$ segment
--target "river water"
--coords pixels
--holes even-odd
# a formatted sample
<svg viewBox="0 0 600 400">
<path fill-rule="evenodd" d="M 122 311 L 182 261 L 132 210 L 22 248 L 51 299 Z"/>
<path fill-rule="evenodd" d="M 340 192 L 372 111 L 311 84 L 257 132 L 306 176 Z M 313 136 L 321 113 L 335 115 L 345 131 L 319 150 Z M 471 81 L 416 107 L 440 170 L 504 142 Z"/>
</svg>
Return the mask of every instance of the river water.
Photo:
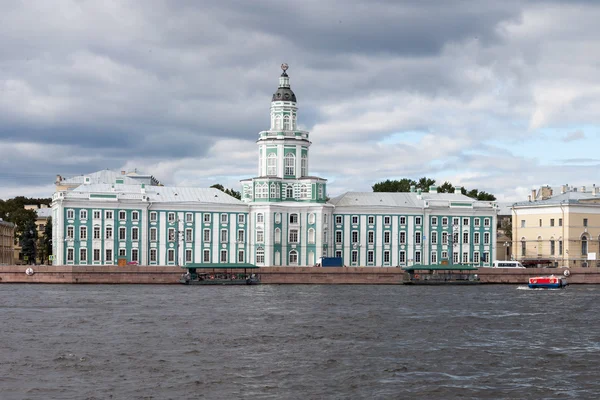
<svg viewBox="0 0 600 400">
<path fill-rule="evenodd" d="M 514 285 L 492 285 L 429 287 L 342 285 L 274 285 L 231 287 L 205 287 L 170 285 L 0 285 L 0 399 L 16 399 L 401 399 L 600 399 L 600 329 L 596 302 L 600 294 L 600 286 L 573 286 L 563 290 L 530 290 Z"/>
</svg>

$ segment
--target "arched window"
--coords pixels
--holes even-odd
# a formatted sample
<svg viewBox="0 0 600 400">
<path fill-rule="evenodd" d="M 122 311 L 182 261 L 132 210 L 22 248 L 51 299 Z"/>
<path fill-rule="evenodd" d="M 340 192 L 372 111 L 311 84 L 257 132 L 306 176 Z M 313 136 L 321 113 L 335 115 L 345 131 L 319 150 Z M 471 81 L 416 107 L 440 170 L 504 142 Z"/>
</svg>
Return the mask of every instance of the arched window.
<svg viewBox="0 0 600 400">
<path fill-rule="evenodd" d="M 293 187 L 292 185 L 288 185 L 286 189 L 286 197 L 289 198 L 293 198 Z"/>
<path fill-rule="evenodd" d="M 276 184 L 276 198 L 280 199 L 279 198 L 281 197 L 281 193 L 280 186 L 279 184 Z"/>
<path fill-rule="evenodd" d="M 264 221 L 264 214 L 260 213 L 258 213 L 257 216 L 257 223 L 263 223 Z"/>
<path fill-rule="evenodd" d="M 586 236 L 582 236 L 581 241 L 581 255 L 583 256 L 587 256 L 588 252 L 588 240 Z"/>
<path fill-rule="evenodd" d="M 303 176 L 303 177 L 308 175 L 307 170 L 308 172 L 308 159 L 306 154 L 303 154 L 301 158 L 301 176 Z"/>
<path fill-rule="evenodd" d="M 292 114 L 291 125 L 291 130 L 296 129 L 296 114 L 294 114 L 296 113 Z"/>
<path fill-rule="evenodd" d="M 289 265 L 297 265 L 298 263 L 298 254 L 296 250 L 292 250 L 289 254 Z"/>
<path fill-rule="evenodd" d="M 312 228 L 311 227 L 308 231 L 308 243 L 310 244 L 314 244 L 315 242 L 315 230 Z"/>
<path fill-rule="evenodd" d="M 268 185 L 267 183 L 263 183 L 262 188 L 262 198 L 268 198 Z"/>
<path fill-rule="evenodd" d="M 270 153 L 267 158 L 267 176 L 276 176 L 277 174 L 277 157 L 275 153 Z"/>
<path fill-rule="evenodd" d="M 275 130 L 277 130 L 281 128 L 281 119 L 280 115 L 277 115 L 275 118 Z"/>
<path fill-rule="evenodd" d="M 283 130 L 290 130 L 290 118 L 289 116 L 285 116 L 283 121 Z"/>
<path fill-rule="evenodd" d="M 285 157 L 285 175 L 290 176 L 295 176 L 295 157 L 293 153 L 287 153 Z"/>
<path fill-rule="evenodd" d="M 301 187 L 301 198 L 306 198 L 308 197 L 307 193 L 308 193 L 307 185 L 305 184 L 304 183 Z"/>
<path fill-rule="evenodd" d="M 276 192 L 277 194 L 276 185 L 277 187 L 276 183 L 271 183 L 270 190 L 270 198 L 276 198 Z"/>
</svg>

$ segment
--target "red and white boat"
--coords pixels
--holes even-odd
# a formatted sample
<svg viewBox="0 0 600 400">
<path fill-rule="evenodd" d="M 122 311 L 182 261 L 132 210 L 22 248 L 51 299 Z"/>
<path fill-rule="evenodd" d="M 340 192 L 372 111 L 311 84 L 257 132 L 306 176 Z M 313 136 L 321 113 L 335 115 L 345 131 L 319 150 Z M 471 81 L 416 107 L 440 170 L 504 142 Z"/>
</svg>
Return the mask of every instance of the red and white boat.
<svg viewBox="0 0 600 400">
<path fill-rule="evenodd" d="M 569 284 L 565 278 L 552 275 L 550 276 L 545 276 L 535 277 L 529 278 L 529 285 L 528 283 L 529 288 L 546 288 L 551 289 L 564 288 Z"/>
</svg>

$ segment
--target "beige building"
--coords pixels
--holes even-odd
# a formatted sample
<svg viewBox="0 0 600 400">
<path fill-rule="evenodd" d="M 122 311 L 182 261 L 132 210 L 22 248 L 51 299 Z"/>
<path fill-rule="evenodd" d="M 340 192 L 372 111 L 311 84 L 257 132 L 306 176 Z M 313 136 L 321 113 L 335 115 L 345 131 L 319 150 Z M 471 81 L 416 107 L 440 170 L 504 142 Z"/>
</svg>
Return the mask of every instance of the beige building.
<svg viewBox="0 0 600 400">
<path fill-rule="evenodd" d="M 556 190 L 546 185 L 538 190 L 533 190 L 527 201 L 513 204 L 512 211 L 513 256 L 525 265 L 584 267 L 593 267 L 600 266 L 597 260 L 600 255 L 600 188 L 594 185 L 590 188 L 583 187 L 577 188 L 564 185 Z"/>
<path fill-rule="evenodd" d="M 14 224 L 4 221 L 0 218 L 0 265 L 9 265 L 14 263 L 13 251 L 14 243 L 14 232 L 15 228 Z"/>
</svg>

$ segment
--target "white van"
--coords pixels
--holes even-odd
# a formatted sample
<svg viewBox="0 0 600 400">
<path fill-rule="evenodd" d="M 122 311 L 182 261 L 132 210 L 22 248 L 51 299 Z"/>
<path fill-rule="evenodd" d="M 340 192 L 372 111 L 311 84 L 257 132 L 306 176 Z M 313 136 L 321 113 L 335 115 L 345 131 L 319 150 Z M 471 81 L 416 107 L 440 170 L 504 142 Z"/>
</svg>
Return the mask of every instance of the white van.
<svg viewBox="0 0 600 400">
<path fill-rule="evenodd" d="M 500 261 L 496 260 L 495 262 L 494 260 L 492 267 L 495 268 L 525 268 L 520 262 L 516 261 Z"/>
</svg>

